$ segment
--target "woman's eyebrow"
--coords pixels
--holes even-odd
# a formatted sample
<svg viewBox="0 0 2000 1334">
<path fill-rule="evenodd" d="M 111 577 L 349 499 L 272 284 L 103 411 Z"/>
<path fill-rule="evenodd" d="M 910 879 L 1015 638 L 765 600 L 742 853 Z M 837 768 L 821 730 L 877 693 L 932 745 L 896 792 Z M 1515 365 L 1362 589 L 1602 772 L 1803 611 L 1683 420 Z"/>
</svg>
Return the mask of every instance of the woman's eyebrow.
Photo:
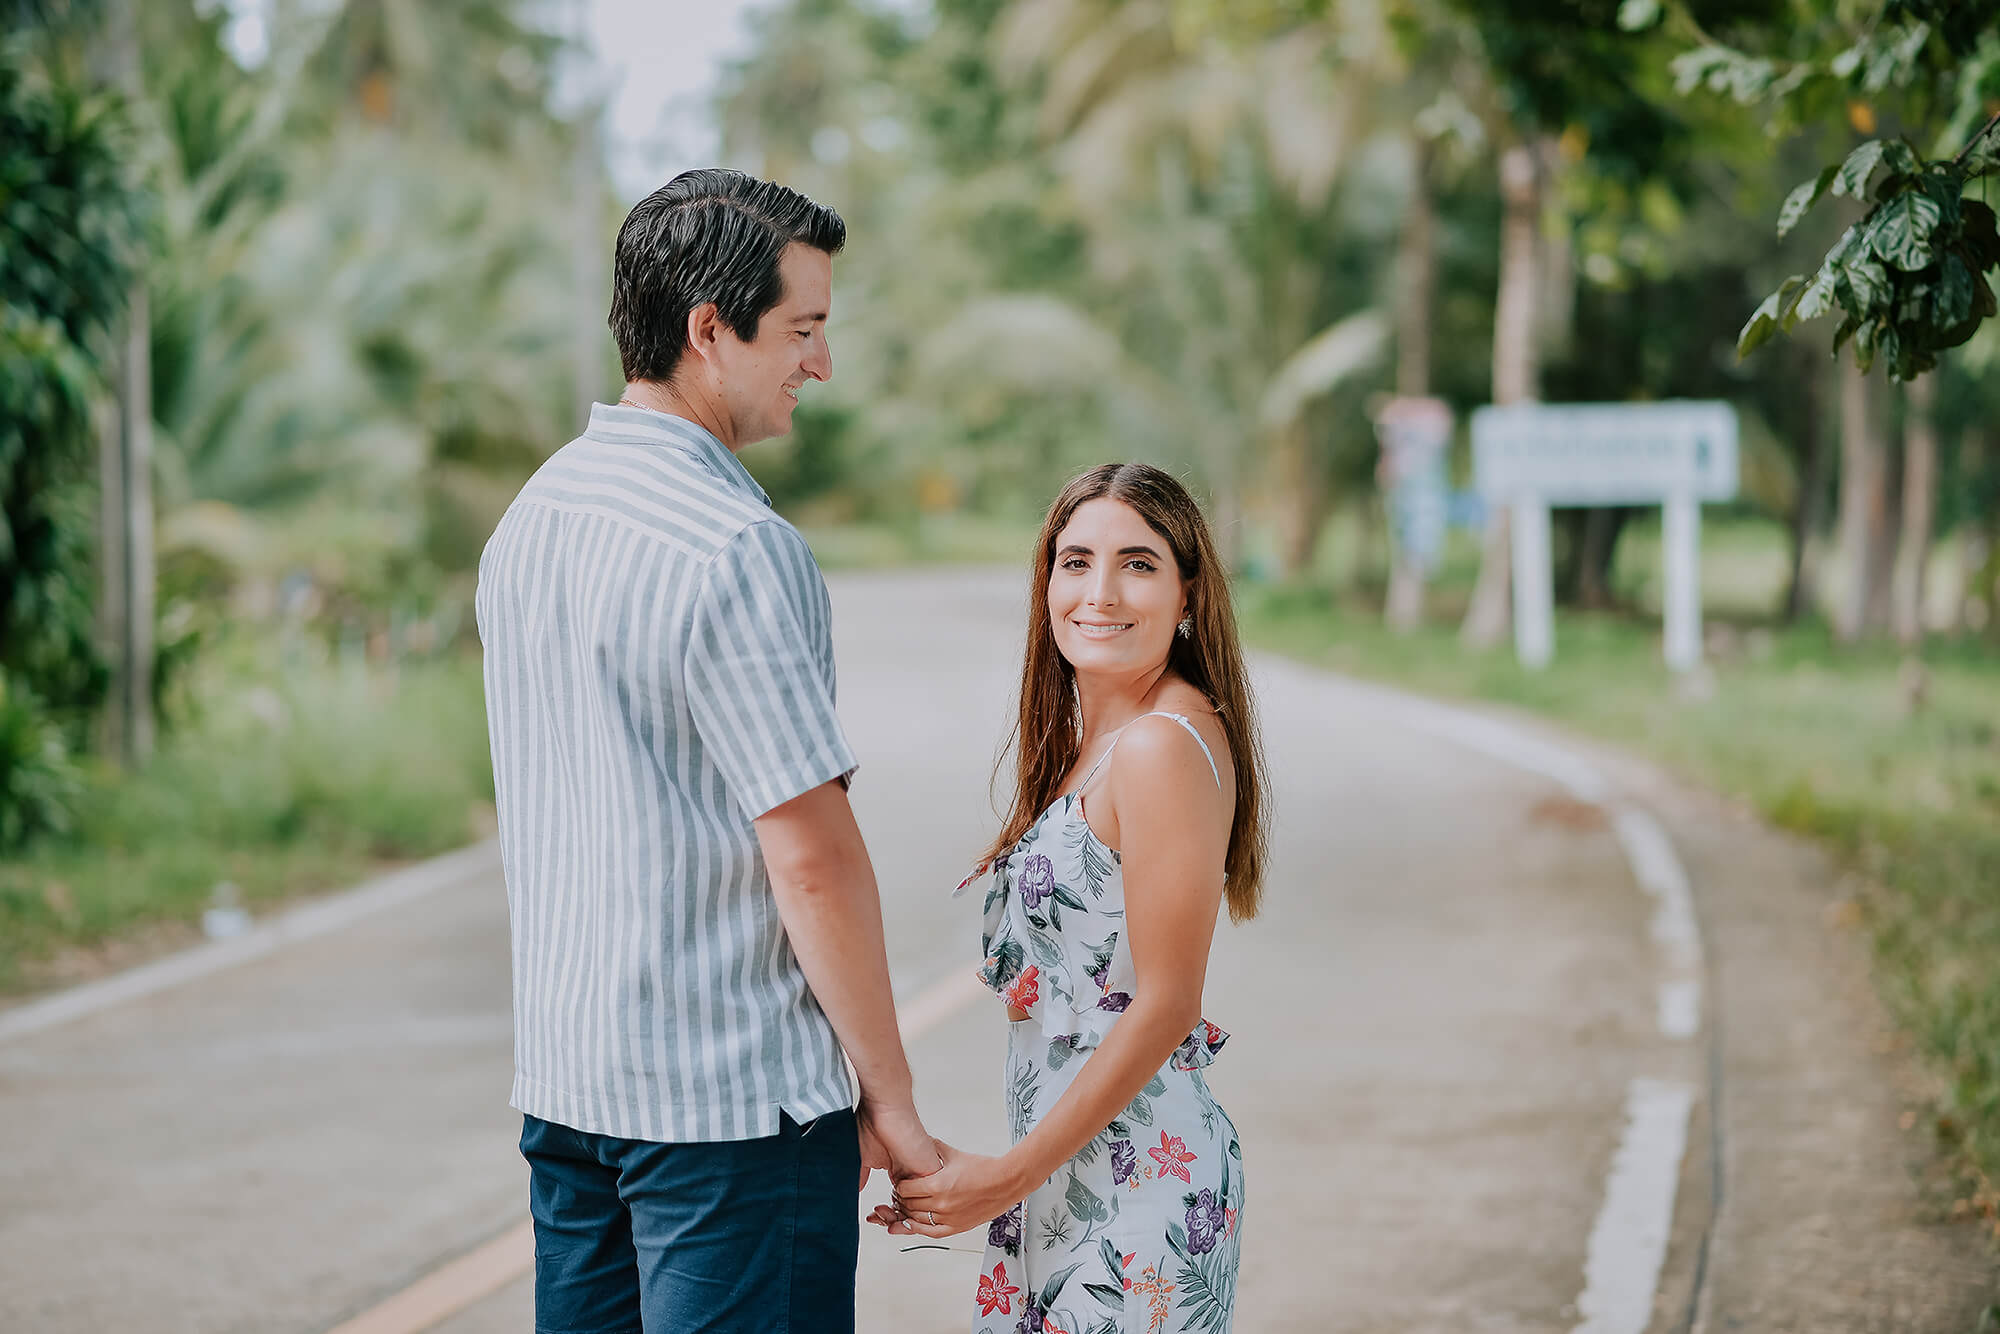
<svg viewBox="0 0 2000 1334">
<path fill-rule="evenodd" d="M 1094 555 L 1094 551 L 1089 547 L 1080 544 L 1072 543 L 1064 546 L 1057 553 L 1058 557 L 1068 555 L 1073 553 L 1087 556 Z"/>
<path fill-rule="evenodd" d="M 1119 555 L 1131 555 L 1140 554 L 1150 556 L 1157 560 L 1161 559 L 1159 553 L 1154 549 L 1148 546 L 1130 546 L 1119 549 Z"/>
</svg>

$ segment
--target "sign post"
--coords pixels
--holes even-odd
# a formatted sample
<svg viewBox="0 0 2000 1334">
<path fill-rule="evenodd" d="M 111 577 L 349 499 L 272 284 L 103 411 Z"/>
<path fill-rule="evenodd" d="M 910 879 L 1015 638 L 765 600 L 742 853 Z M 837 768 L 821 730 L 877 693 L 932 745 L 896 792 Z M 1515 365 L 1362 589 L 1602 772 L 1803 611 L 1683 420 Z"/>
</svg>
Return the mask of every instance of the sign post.
<svg viewBox="0 0 2000 1334">
<path fill-rule="evenodd" d="M 1513 586 L 1517 656 L 1526 667 L 1541 668 L 1553 658 L 1552 581 L 1549 510 L 1553 506 L 1662 505 L 1664 657 L 1672 669 L 1685 672 L 1699 665 L 1702 641 L 1699 578 L 1700 503 L 1733 499 L 1738 485 L 1738 433 L 1735 412 L 1726 402 L 1669 401 L 1656 403 L 1550 405 L 1526 403 L 1476 409 L 1471 422 L 1478 491 L 1490 504 L 1510 506 L 1513 518 Z"/>
</svg>

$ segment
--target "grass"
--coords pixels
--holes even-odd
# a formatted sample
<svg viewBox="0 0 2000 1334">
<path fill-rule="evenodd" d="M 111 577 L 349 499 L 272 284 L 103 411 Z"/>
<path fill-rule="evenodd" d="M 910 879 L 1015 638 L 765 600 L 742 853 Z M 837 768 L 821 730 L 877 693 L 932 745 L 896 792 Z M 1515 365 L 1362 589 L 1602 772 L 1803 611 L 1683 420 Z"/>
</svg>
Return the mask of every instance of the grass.
<svg viewBox="0 0 2000 1334">
<path fill-rule="evenodd" d="M 188 684 L 188 715 L 142 772 L 131 776 L 95 773 L 72 834 L 0 864 L 0 991 L 28 991 L 73 974 L 86 952 L 146 931 L 195 922 L 223 882 L 234 884 L 243 904 L 255 908 L 304 892 L 341 886 L 382 865 L 445 851 L 474 837 L 492 794 L 478 659 L 461 657 L 406 662 L 394 667 L 334 661 L 308 641 L 286 650 L 273 640 L 240 637 L 209 653 Z"/>
<path fill-rule="evenodd" d="M 1922 655 L 1927 684 L 1920 704 L 1911 707 L 1905 655 L 1890 645 L 1838 647 L 1817 623 L 1790 629 L 1737 622 L 1711 623 L 1727 652 L 1711 655 L 1712 689 L 1683 691 L 1661 662 L 1659 620 L 1644 614 L 1558 614 L 1556 657 L 1546 671 L 1524 671 L 1507 649 L 1477 655 L 1459 647 L 1454 617 L 1405 637 L 1384 629 L 1374 599 L 1340 599 L 1318 587 L 1252 588 L 1242 593 L 1243 624 L 1252 641 L 1310 662 L 1428 693 L 1494 701 L 1529 710 L 1636 751 L 1716 791 L 1747 801 L 1775 825 L 1817 838 L 1865 877 L 1861 913 L 1871 932 L 1879 989 L 1939 1082 L 1936 1128 L 1966 1183 L 1954 1210 L 1995 1220 L 2000 1176 L 2000 651 L 1975 641 L 1932 642 Z M 1703 584 L 1731 609 L 1775 605 L 1783 574 L 1781 534 L 1737 526 L 1705 551 Z M 1653 543 L 1620 553 L 1619 583 L 1624 593 L 1655 586 Z M 1444 600 L 1463 606 L 1463 584 L 1444 589 Z"/>
</svg>

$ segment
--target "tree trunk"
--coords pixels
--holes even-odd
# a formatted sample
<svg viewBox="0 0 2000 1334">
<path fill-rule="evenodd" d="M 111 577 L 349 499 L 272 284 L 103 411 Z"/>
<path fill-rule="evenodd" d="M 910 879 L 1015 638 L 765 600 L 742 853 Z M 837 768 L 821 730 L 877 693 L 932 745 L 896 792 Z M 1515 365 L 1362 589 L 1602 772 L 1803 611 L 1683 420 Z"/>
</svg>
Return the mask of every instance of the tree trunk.
<svg viewBox="0 0 2000 1334">
<path fill-rule="evenodd" d="M 1309 564 L 1326 516 L 1326 490 L 1324 472 L 1312 457 L 1308 425 L 1302 416 L 1283 429 L 1273 443 L 1275 472 L 1283 492 L 1280 502 L 1278 556 L 1282 575 L 1289 579 L 1301 575 Z"/>
<path fill-rule="evenodd" d="M 1436 280 L 1436 214 L 1430 179 L 1434 153 L 1429 141 L 1413 136 L 1411 142 L 1413 180 L 1400 234 L 1396 273 L 1396 388 L 1400 397 L 1417 398 L 1430 394 L 1433 309 Z M 1384 618 L 1393 630 L 1406 632 L 1417 628 L 1424 619 L 1425 571 L 1401 550 L 1392 537 L 1390 571 Z M 1392 495 L 1384 494 L 1385 505 L 1394 505 Z"/>
<path fill-rule="evenodd" d="M 1829 459 L 1823 409 L 1825 377 L 1818 364 L 1819 358 L 1815 352 L 1805 376 L 1799 419 L 1803 443 L 1803 466 L 1790 520 L 1789 575 L 1783 613 L 1784 624 L 1795 624 L 1808 603 L 1814 600 L 1813 578 L 1806 566 L 1806 547 L 1822 525 L 1827 466 Z"/>
<path fill-rule="evenodd" d="M 1965 513 L 1958 520 L 1959 542 L 1958 575 L 1953 608 L 1953 626 L 1957 632 L 1977 632 L 1984 627 L 1984 621 L 1975 622 L 1978 615 L 1974 610 L 1975 599 L 1983 600 L 1991 590 L 1981 586 L 1981 575 L 1985 568 L 1989 551 L 1988 527 L 1996 517 Z M 1977 477 L 1988 445 L 1986 434 L 1979 426 L 1966 429 L 1960 448 L 1959 477 Z"/>
<path fill-rule="evenodd" d="M 101 587 L 99 625 L 111 672 L 111 688 L 102 722 L 104 749 L 113 760 L 135 767 L 151 755 L 155 731 L 152 702 L 155 560 L 153 548 L 150 317 L 147 285 L 142 275 L 130 288 L 115 369 L 116 411 L 106 414 L 100 454 L 99 556 Z M 138 0 L 119 0 L 108 9 L 104 40 L 97 55 L 101 68 L 135 104 L 144 94 L 138 29 Z"/>
<path fill-rule="evenodd" d="M 1534 152 L 1519 144 L 1504 151 L 1500 163 L 1500 181 L 1504 204 L 1499 282 L 1493 340 L 1493 400 L 1498 406 L 1534 398 L 1539 392 L 1537 297 L 1537 242 L 1541 194 Z M 1489 513 L 1478 581 L 1460 633 L 1463 641 L 1473 648 L 1492 648 L 1507 632 L 1511 613 L 1509 514 L 1498 506 Z"/>
<path fill-rule="evenodd" d="M 1396 389 L 1401 397 L 1423 397 L 1431 392 L 1432 313 L 1436 280 L 1436 212 L 1429 179 L 1433 154 L 1428 142 L 1417 138 L 1412 143 L 1413 184 L 1402 222 L 1396 266 Z"/>
<path fill-rule="evenodd" d="M 1600 610 L 1610 608 L 1613 604 L 1610 575 L 1619 537 L 1631 513 L 1630 507 L 1596 507 L 1586 511 L 1578 557 L 1577 602 L 1582 607 Z"/>
<path fill-rule="evenodd" d="M 1900 449 L 1889 439 L 1883 413 L 1879 410 L 1872 420 L 1873 436 L 1881 452 L 1879 462 L 1879 490 L 1874 517 L 1874 535 L 1869 548 L 1871 567 L 1868 574 L 1868 595 L 1864 623 L 1865 633 L 1871 636 L 1888 634 L 1892 627 L 1892 589 L 1902 527 Z"/>
<path fill-rule="evenodd" d="M 1886 461 L 1874 418 L 1873 385 L 1866 375 L 1843 360 L 1840 404 L 1842 456 L 1838 545 L 1845 581 L 1835 619 L 1835 637 L 1844 643 L 1858 641 L 1870 628 L 1870 610 L 1881 601 L 1872 584 L 1883 564 L 1876 553 L 1884 541 L 1887 524 Z"/>
<path fill-rule="evenodd" d="M 1923 635 L 1925 577 L 1933 534 L 1937 448 L 1934 414 L 1936 394 L 1935 373 L 1922 375 L 1907 386 L 1900 547 L 1893 577 L 1892 617 L 1895 636 L 1905 646 L 1918 644 Z"/>
</svg>

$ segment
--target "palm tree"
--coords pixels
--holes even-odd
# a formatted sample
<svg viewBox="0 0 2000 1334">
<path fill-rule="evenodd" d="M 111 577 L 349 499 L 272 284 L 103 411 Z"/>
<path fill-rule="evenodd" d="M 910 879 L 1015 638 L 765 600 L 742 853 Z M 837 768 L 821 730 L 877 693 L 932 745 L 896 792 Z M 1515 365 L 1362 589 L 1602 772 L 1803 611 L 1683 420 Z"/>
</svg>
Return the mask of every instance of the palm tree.
<svg viewBox="0 0 2000 1334">
<path fill-rule="evenodd" d="M 1158 0 L 1112 5 L 1100 0 L 1022 0 L 1007 11 L 996 37 L 998 60 L 1020 85 L 1039 88 L 1038 119 L 1089 239 L 1097 285 L 1120 300 L 1092 305 L 1123 311 L 1111 328 L 1131 363 L 1149 367 L 1153 381 L 1174 387 L 1165 435 L 1207 477 L 1226 538 L 1235 540 L 1246 487 L 1261 482 L 1279 501 L 1281 564 L 1291 570 L 1305 564 L 1325 514 L 1328 486 L 1322 450 L 1313 445 L 1312 412 L 1327 393 L 1377 364 L 1386 348 L 1386 324 L 1372 312 L 1374 285 L 1364 273 L 1342 272 L 1340 250 L 1364 238 L 1340 225 L 1341 183 L 1378 127 L 1373 100 L 1395 55 L 1378 12 L 1354 4 L 1332 22 L 1307 24 L 1237 46 L 1176 43 L 1172 9 Z"/>
</svg>

